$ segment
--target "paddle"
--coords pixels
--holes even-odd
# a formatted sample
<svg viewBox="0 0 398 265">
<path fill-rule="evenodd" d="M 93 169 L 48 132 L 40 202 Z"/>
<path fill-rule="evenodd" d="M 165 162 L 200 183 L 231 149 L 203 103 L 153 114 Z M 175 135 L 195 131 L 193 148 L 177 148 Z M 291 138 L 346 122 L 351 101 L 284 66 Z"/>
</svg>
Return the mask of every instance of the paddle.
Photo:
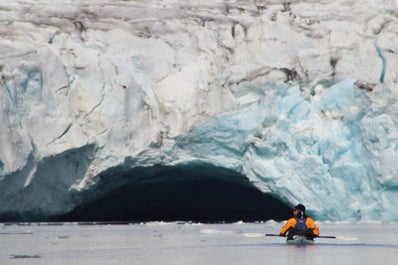
<svg viewBox="0 0 398 265">
<path fill-rule="evenodd" d="M 355 237 L 337 236 L 319 236 L 315 238 L 324 238 L 333 239 L 350 240 L 357 240 L 357 238 Z M 253 233 L 244 233 L 244 236 L 249 237 L 253 237 L 268 236 L 275 236 L 280 237 L 280 235 L 278 234 L 271 234 Z"/>
<path fill-rule="evenodd" d="M 318 236 L 318 238 L 338 238 L 335 236 Z M 265 236 L 278 236 L 278 237 L 281 235 L 277 234 L 265 234 Z M 285 237 L 284 235 L 283 237 Z"/>
</svg>

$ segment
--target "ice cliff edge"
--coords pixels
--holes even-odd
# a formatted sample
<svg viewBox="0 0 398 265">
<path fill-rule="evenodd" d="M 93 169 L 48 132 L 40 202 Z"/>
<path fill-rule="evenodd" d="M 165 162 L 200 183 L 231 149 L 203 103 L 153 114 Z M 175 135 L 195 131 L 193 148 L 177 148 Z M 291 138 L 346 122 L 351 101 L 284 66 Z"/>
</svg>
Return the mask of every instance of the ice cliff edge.
<svg viewBox="0 0 398 265">
<path fill-rule="evenodd" d="M 288 204 L 300 202 L 308 204 L 317 218 L 327 220 L 371 220 L 398 221 L 398 162 L 398 96 L 396 92 L 398 77 L 398 15 L 396 7 L 388 2 L 370 1 L 244 1 L 204 1 L 190 3 L 171 1 L 52 1 L 3 1 L 0 5 L 0 148 L 0 213 L 18 212 L 51 215 L 66 213 L 85 200 L 84 194 L 93 189 L 107 171 L 121 172 L 140 167 L 204 164 L 236 171 L 244 176 L 260 190 Z M 115 183 L 103 187 L 105 193 L 114 188 Z"/>
</svg>

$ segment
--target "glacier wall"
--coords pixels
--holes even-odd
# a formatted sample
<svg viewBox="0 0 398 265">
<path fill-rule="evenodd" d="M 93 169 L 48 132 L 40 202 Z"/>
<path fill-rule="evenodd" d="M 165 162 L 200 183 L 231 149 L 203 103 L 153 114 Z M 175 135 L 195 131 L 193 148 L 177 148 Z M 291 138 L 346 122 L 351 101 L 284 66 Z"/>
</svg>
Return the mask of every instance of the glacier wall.
<svg viewBox="0 0 398 265">
<path fill-rule="evenodd" d="M 68 213 L 87 199 L 109 192 L 124 183 L 112 183 L 111 179 L 98 189 L 105 172 L 123 173 L 138 167 L 175 166 L 202 164 L 234 171 L 244 176 L 259 190 L 289 205 L 303 202 L 316 218 L 326 220 L 369 220 L 398 221 L 398 208 L 393 205 L 398 199 L 398 126 L 398 85 L 398 10 L 394 1 L 333 1 L 329 0 L 317 1 L 195 1 L 191 3 L 180 1 L 18 1 L 5 0 L 0 3 L 0 201 L 0 213 L 50 216 Z"/>
</svg>

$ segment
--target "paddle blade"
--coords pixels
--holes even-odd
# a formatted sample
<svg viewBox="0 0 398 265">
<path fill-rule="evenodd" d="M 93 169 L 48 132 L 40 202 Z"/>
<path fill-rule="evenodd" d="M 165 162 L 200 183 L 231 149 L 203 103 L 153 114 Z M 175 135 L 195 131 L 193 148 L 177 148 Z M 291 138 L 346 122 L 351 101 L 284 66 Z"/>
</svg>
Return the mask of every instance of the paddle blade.
<svg viewBox="0 0 398 265">
<path fill-rule="evenodd" d="M 265 235 L 261 233 L 244 233 L 243 235 L 246 237 L 252 237 L 250 238 L 257 237 L 261 237 Z"/>
<path fill-rule="evenodd" d="M 357 237 L 343 236 L 336 236 L 337 239 L 346 240 L 348 240 L 353 241 L 359 239 Z"/>
</svg>

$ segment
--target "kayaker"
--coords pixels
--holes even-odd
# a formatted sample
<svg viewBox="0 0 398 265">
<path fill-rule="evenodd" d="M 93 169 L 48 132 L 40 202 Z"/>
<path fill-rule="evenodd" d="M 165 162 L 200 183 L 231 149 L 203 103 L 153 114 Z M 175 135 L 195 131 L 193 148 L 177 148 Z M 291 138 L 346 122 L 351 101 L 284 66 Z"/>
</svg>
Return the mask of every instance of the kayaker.
<svg viewBox="0 0 398 265">
<path fill-rule="evenodd" d="M 304 236 L 309 239 L 312 239 L 320 235 L 319 230 L 314 221 L 311 217 L 307 216 L 305 210 L 305 205 L 299 204 L 293 208 L 293 217 L 287 220 L 286 224 L 281 228 L 280 232 L 280 236 L 285 236 L 288 232 L 288 239 L 293 237 L 293 235 L 300 235 Z"/>
</svg>

